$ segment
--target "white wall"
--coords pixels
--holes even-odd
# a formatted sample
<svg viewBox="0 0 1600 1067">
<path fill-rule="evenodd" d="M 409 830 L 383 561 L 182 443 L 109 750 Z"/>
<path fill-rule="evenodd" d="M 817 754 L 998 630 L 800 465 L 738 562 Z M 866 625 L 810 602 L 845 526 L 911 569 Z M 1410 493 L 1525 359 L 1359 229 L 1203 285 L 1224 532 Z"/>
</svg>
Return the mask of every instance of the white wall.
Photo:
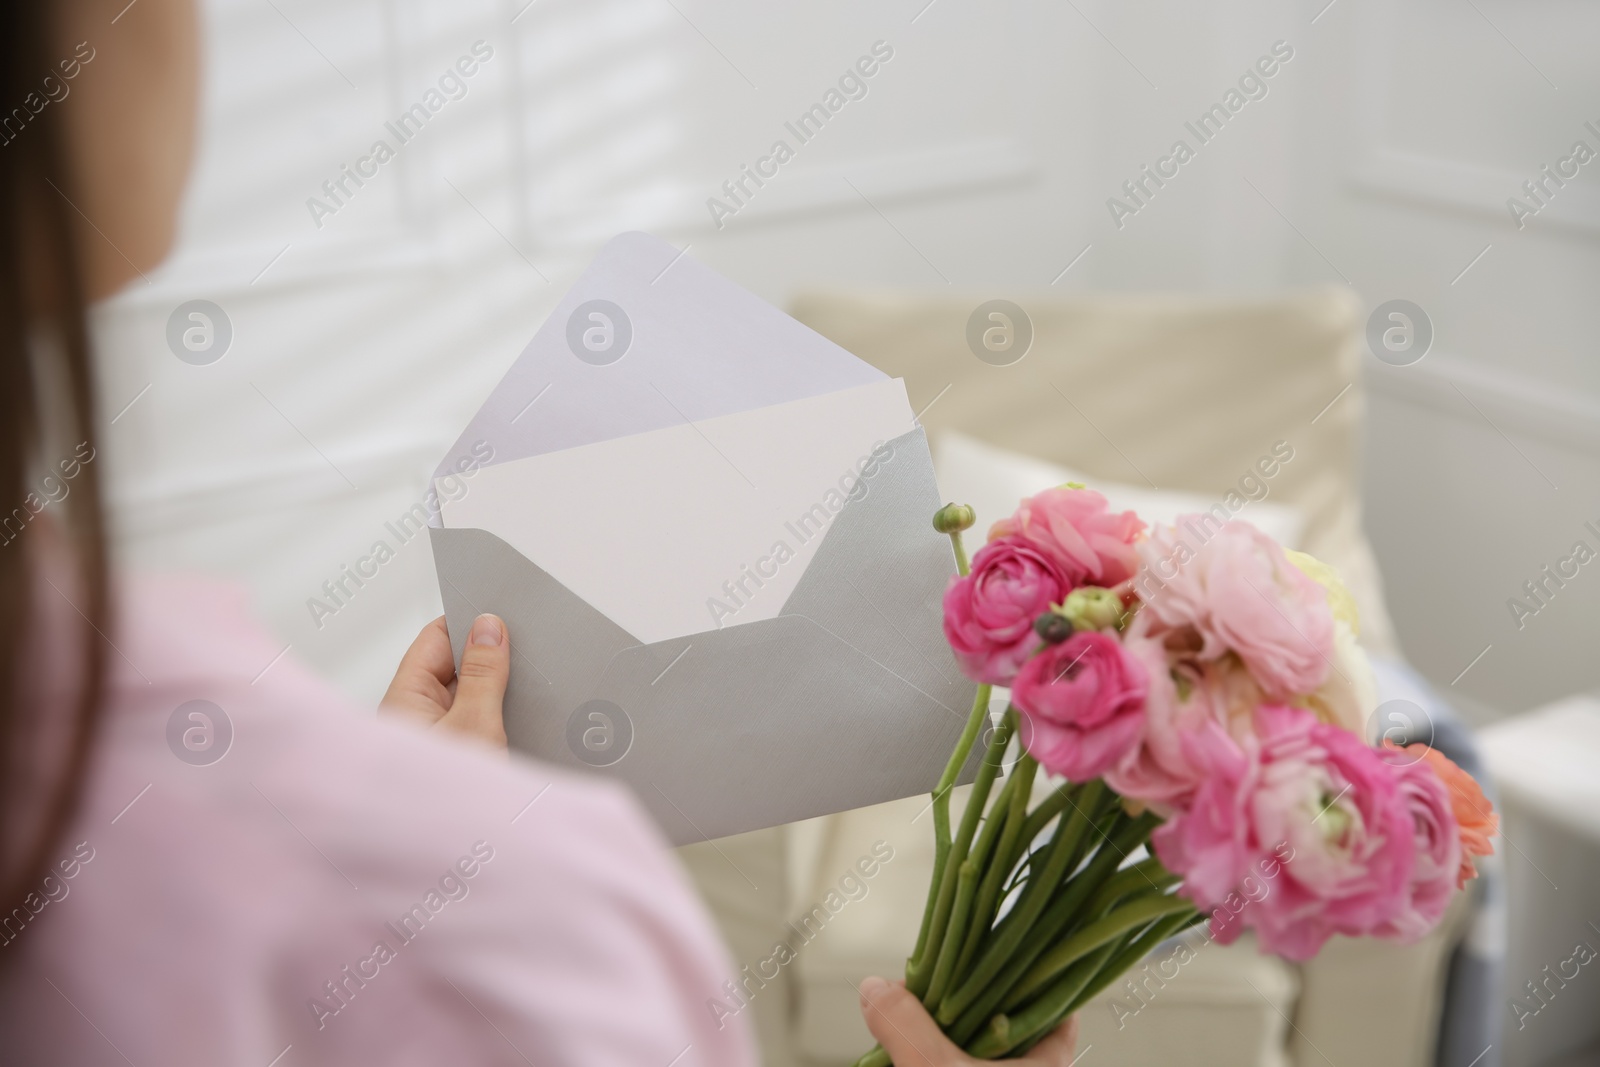
<svg viewBox="0 0 1600 1067">
<path fill-rule="evenodd" d="M 1314 0 L 1310 3 L 973 3 L 969 0 L 754 5 L 702 0 L 468 0 L 445 7 L 412 0 L 210 0 L 205 132 L 177 259 L 104 309 L 106 420 L 140 397 L 106 432 L 127 558 L 146 565 L 205 567 L 245 578 L 281 641 L 371 702 L 408 637 L 438 609 L 427 548 L 415 541 L 319 629 L 304 604 L 421 492 L 427 471 L 599 242 L 621 229 L 648 228 L 777 303 L 801 285 L 967 286 L 1006 295 L 1057 289 L 1259 290 L 1343 278 L 1371 305 L 1405 296 L 1428 310 L 1438 335 L 1429 357 L 1409 369 L 1372 366 L 1367 514 L 1407 653 L 1440 684 L 1492 646 L 1452 690 L 1485 715 L 1600 685 L 1600 565 L 1588 568 L 1518 632 L 1504 601 L 1581 536 L 1583 519 L 1600 520 L 1600 363 L 1593 358 L 1600 202 L 1590 165 L 1520 232 L 1504 207 L 1521 182 L 1600 122 L 1600 75 L 1590 57 L 1600 11 L 1576 2 Z M 719 231 L 703 203 L 880 38 L 895 50 L 869 87 Z M 469 87 L 319 230 L 304 203 L 479 38 L 496 50 Z M 1295 51 L 1256 99 L 1119 230 L 1105 202 L 1280 39 Z M 235 325 L 232 349 L 212 366 L 182 364 L 165 347 L 167 315 L 193 297 L 217 301 Z"/>
</svg>

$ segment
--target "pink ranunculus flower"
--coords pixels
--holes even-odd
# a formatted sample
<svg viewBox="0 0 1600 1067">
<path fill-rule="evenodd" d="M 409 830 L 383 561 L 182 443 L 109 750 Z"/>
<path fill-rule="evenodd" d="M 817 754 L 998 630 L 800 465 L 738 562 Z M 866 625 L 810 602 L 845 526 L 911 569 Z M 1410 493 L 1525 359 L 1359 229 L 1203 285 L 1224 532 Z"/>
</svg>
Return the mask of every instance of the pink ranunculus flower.
<svg viewBox="0 0 1600 1067">
<path fill-rule="evenodd" d="M 1189 738 L 1189 755 L 1208 774 L 1187 807 L 1156 831 L 1151 841 L 1164 864 L 1186 877 L 1182 893 L 1213 914 L 1212 933 L 1219 940 L 1230 943 L 1244 927 L 1254 929 L 1263 949 L 1296 961 L 1311 958 L 1334 933 L 1358 936 L 1388 930 L 1406 908 L 1416 860 L 1416 828 L 1410 801 L 1390 763 L 1351 732 L 1321 722 L 1304 710 L 1268 704 L 1257 710 L 1255 732 L 1237 741 L 1213 723 Z"/>
<path fill-rule="evenodd" d="M 1116 793 L 1165 815 L 1186 804 L 1206 773 L 1189 758 L 1184 739 L 1214 718 L 1213 705 L 1200 685 L 1199 673 L 1190 664 L 1172 664 L 1163 643 L 1141 634 L 1137 618 L 1122 642 L 1125 652 L 1143 666 L 1148 678 L 1145 715 L 1139 739 L 1119 761 L 1104 772 L 1105 781 Z M 1180 695 L 1179 678 L 1186 693 Z"/>
<path fill-rule="evenodd" d="M 1048 771 L 1078 782 L 1098 777 L 1121 759 L 1137 744 L 1144 720 L 1148 677 L 1144 665 L 1129 655 L 1115 636 L 1099 631 L 1079 631 L 1060 644 L 1048 646 L 1025 664 L 1012 685 L 1012 702 L 1027 718 L 1032 733 L 1024 732 L 1030 754 Z"/>
<path fill-rule="evenodd" d="M 1203 910 L 1219 906 L 1236 890 L 1259 852 L 1247 803 L 1260 778 L 1259 744 L 1253 736 L 1236 743 L 1218 723 L 1209 720 L 1181 737 L 1184 754 L 1201 779 L 1185 806 L 1152 834 L 1152 847 L 1168 869 L 1185 877 L 1181 892 Z M 1231 943 L 1238 930 L 1218 931 Z"/>
<path fill-rule="evenodd" d="M 1453 800 L 1451 789 L 1437 774 L 1432 763 L 1387 742 L 1380 753 L 1395 771 L 1400 791 L 1411 814 L 1415 832 L 1416 857 L 1404 908 L 1387 924 L 1374 932 L 1379 936 L 1408 944 L 1421 938 L 1439 922 L 1456 888 L 1463 857 L 1460 829 L 1452 810 Z"/>
<path fill-rule="evenodd" d="M 1238 655 L 1270 700 L 1283 701 L 1318 690 L 1332 668 L 1334 653 L 1333 616 L 1322 587 L 1289 561 L 1280 545 L 1251 525 L 1238 520 L 1223 524 L 1202 541 L 1202 516 L 1183 516 L 1175 526 L 1159 527 L 1136 548 L 1159 585 L 1146 596 L 1141 611 L 1153 636 L 1167 630 L 1191 628 L 1198 638 L 1197 660 L 1216 660 L 1229 650 Z"/>
<path fill-rule="evenodd" d="M 1061 487 L 1049 489 L 1021 501 L 1013 515 L 994 524 L 989 533 L 990 541 L 1017 536 L 1033 544 L 1057 562 L 1074 586 L 1086 585 L 1113 587 L 1132 577 L 1139 562 L 1134 546 L 1146 527 L 1133 511 L 1111 512 L 1103 495 L 1093 490 Z"/>
<path fill-rule="evenodd" d="M 944 596 L 944 633 L 963 672 L 980 683 L 1007 686 L 1041 641 L 1032 629 L 1035 619 L 1063 599 L 1072 586 L 1056 562 L 1031 544 L 1019 538 L 1004 538 L 988 542 L 973 558 L 969 575 L 952 579 Z"/>
<path fill-rule="evenodd" d="M 1124 636 L 1124 647 L 1144 664 L 1151 678 L 1145 726 L 1139 746 L 1105 775 L 1107 783 L 1122 796 L 1140 802 L 1164 816 L 1183 806 L 1206 773 L 1186 756 L 1186 739 L 1211 721 L 1237 740 L 1253 733 L 1256 707 L 1267 702 L 1258 683 L 1237 655 L 1230 652 L 1210 662 L 1199 659 L 1200 640 L 1193 628 L 1165 629 L 1149 614 L 1137 611 Z"/>
</svg>

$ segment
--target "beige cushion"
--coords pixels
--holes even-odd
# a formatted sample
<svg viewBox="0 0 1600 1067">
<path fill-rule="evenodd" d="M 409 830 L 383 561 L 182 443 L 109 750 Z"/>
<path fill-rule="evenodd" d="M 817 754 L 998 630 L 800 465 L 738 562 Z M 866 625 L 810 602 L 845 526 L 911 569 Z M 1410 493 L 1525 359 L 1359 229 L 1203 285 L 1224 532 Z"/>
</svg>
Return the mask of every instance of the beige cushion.
<svg viewBox="0 0 1600 1067">
<path fill-rule="evenodd" d="M 1458 893 L 1442 921 L 1418 943 L 1404 946 L 1378 940 L 1335 937 L 1311 960 L 1301 966 L 1302 993 L 1289 1043 L 1294 1063 L 1307 1067 L 1323 1064 L 1360 1064 L 1364 1067 L 1433 1067 L 1447 971 L 1453 949 L 1460 940 L 1470 916 L 1470 893 Z"/>
<path fill-rule="evenodd" d="M 864 898 L 839 909 L 816 939 L 801 950 L 795 964 L 801 991 L 794 1034 L 799 1052 L 818 1063 L 848 1063 L 874 1044 L 858 1012 L 856 986 L 869 973 L 899 979 L 916 940 L 933 864 L 932 830 L 928 796 L 918 796 L 800 825 L 827 829 L 811 867 L 811 881 L 794 896 L 790 913 L 797 917 L 823 901 L 829 889 L 881 840 L 893 851 L 893 859 L 881 865 Z M 954 793 L 951 807 L 959 812 L 967 789 Z"/>
<path fill-rule="evenodd" d="M 779 827 L 681 847 L 677 853 L 711 911 L 728 946 L 737 970 L 726 978 L 747 991 L 747 1007 L 766 1067 L 790 1067 L 795 1064 L 791 1017 L 797 993 L 793 966 L 781 968 L 775 980 L 761 980 L 759 963 L 771 957 L 774 943 L 787 938 L 784 926 L 789 896 L 785 828 Z M 755 979 L 746 978 L 745 966 L 756 972 Z M 735 1005 L 731 997 L 723 997 L 724 1004 Z M 708 1013 L 719 1015 L 707 1004 Z"/>
<path fill-rule="evenodd" d="M 1157 489 L 1109 480 L 984 442 L 954 430 L 941 432 L 931 443 L 939 490 L 946 499 L 958 499 L 974 508 L 977 531 L 988 530 L 994 522 L 1013 513 L 1020 498 L 1033 495 L 1040 487 L 1072 482 L 1089 484 L 1104 496 L 1111 511 L 1132 510 L 1150 524 L 1174 523 L 1183 515 L 1205 510 L 1216 502 L 1209 495 L 1185 490 Z M 1303 550 L 1304 518 L 1299 509 L 1272 499 L 1261 499 L 1237 514 L 1286 547 Z"/>
<path fill-rule="evenodd" d="M 1374 652 L 1394 656 L 1393 629 L 1383 604 L 1379 574 L 1361 527 L 1356 457 L 1363 402 L 1359 373 L 1361 318 L 1356 296 L 1341 287 L 1321 287 L 1281 296 L 1249 300 L 1139 295 L 1047 296 L 1019 301 L 1033 323 L 1034 339 L 1028 355 L 1011 366 L 995 367 L 976 359 L 966 342 L 967 318 L 987 294 L 811 293 L 792 301 L 793 316 L 883 371 L 905 379 L 914 410 L 931 404 L 921 419 L 931 436 L 949 428 L 1103 478 L 1204 493 L 1219 501 L 1280 440 L 1294 448 L 1294 458 L 1270 481 L 1272 497 L 1300 508 L 1307 520 L 1305 549 L 1342 571 L 1363 616 L 1363 643 Z"/>
</svg>

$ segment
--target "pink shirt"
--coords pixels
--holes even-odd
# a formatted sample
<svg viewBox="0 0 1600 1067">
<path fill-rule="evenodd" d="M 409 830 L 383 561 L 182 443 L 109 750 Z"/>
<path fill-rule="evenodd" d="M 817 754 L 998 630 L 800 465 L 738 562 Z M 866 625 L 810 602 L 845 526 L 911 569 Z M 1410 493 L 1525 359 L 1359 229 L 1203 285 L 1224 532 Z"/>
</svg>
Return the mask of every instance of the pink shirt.
<svg viewBox="0 0 1600 1067">
<path fill-rule="evenodd" d="M 58 849 L 56 874 L 0 932 L 0 1059 L 17 1063 L 173 1065 L 476 1064 L 680 1067 L 750 1064 L 755 1060 L 745 1020 L 735 1017 L 719 1028 L 706 1004 L 736 972 L 685 876 L 630 794 L 616 786 L 355 710 L 300 667 L 248 620 L 241 593 L 205 581 L 141 580 L 124 585 L 99 751 L 75 828 Z M 183 761 L 168 740 L 173 710 L 195 699 L 223 708 L 234 734 L 225 756 L 204 766 Z M 182 717 L 175 735 L 204 748 L 204 723 Z"/>
</svg>

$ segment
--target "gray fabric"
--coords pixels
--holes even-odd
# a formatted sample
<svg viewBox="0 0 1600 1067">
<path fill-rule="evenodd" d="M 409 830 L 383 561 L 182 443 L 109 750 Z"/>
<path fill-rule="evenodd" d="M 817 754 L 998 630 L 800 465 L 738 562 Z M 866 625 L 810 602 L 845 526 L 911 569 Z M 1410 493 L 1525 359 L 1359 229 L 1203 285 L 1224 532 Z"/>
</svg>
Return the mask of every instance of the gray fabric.
<svg viewBox="0 0 1600 1067">
<path fill-rule="evenodd" d="M 925 437 L 919 428 L 889 442 L 893 454 L 838 513 L 780 617 L 644 646 L 494 535 L 478 529 L 430 530 L 445 609 L 457 663 L 474 616 L 489 611 L 506 619 L 514 649 L 505 723 L 512 748 L 552 762 L 581 767 L 592 761 L 617 760 L 595 771 L 627 781 L 675 844 L 684 844 L 901 798 L 933 788 L 965 722 L 976 688 L 960 674 L 941 635 L 941 598 L 955 565 L 949 541 L 930 527 L 939 499 Z"/>
<path fill-rule="evenodd" d="M 1449 966 L 1436 1057 L 1436 1067 L 1498 1067 L 1501 1063 L 1501 1034 L 1505 1023 L 1501 1007 L 1504 958 L 1502 953 L 1485 953 L 1470 937 L 1457 946 Z M 1489 912 L 1505 910 L 1503 883 L 1497 871 L 1485 871 L 1474 890 L 1472 923 L 1486 921 Z"/>
</svg>

